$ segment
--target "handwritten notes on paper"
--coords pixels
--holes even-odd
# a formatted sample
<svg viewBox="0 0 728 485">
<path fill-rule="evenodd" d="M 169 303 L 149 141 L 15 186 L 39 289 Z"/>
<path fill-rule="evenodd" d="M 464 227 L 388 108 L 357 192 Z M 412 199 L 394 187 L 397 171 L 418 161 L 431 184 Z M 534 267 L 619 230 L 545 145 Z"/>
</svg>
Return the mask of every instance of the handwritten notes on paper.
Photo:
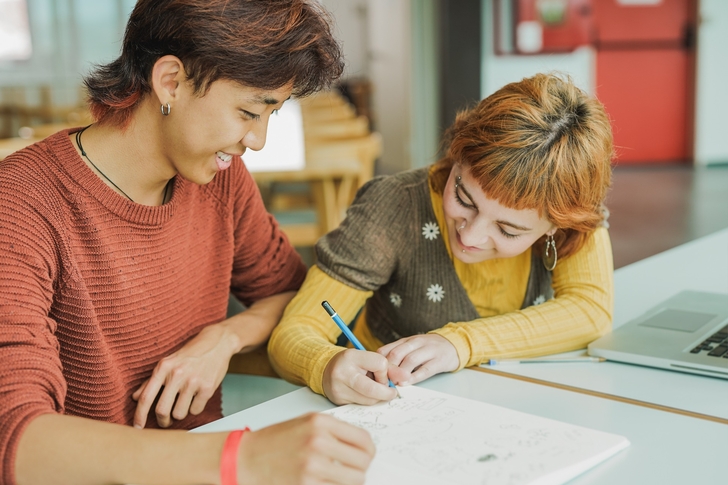
<svg viewBox="0 0 728 485">
<path fill-rule="evenodd" d="M 449 395 L 417 387 L 398 388 L 403 398 L 372 406 L 347 405 L 326 412 L 368 430 L 377 446 L 377 454 L 367 476 L 367 484 L 378 485 L 413 483 L 424 485 L 458 484 L 473 485 L 559 484 L 565 482 L 629 445 L 624 437 L 548 419 L 480 402 Z"/>
</svg>

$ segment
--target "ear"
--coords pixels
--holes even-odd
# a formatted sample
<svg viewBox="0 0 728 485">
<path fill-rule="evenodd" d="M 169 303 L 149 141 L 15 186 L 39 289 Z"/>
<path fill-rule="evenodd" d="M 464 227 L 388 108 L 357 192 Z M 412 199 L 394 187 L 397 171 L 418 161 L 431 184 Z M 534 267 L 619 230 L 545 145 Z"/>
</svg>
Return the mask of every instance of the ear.
<svg viewBox="0 0 728 485">
<path fill-rule="evenodd" d="M 152 89 L 161 104 L 173 102 L 180 94 L 179 89 L 180 85 L 187 79 L 182 61 L 178 57 L 171 55 L 165 55 L 157 60 L 153 66 L 151 79 Z"/>
<path fill-rule="evenodd" d="M 549 236 L 553 236 L 558 229 L 557 227 L 553 226 L 552 227 L 549 231 L 547 231 L 545 235 Z"/>
</svg>

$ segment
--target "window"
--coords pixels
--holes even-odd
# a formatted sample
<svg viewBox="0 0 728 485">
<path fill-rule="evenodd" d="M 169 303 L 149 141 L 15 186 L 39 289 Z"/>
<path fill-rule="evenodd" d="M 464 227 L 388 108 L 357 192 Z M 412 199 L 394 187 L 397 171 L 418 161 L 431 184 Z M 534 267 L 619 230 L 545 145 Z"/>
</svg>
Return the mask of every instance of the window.
<svg viewBox="0 0 728 485">
<path fill-rule="evenodd" d="M 31 57 L 32 51 L 30 28 L 28 18 L 28 12 L 26 0 L 0 0 L 0 61 L 17 60 L 26 60 Z"/>
</svg>

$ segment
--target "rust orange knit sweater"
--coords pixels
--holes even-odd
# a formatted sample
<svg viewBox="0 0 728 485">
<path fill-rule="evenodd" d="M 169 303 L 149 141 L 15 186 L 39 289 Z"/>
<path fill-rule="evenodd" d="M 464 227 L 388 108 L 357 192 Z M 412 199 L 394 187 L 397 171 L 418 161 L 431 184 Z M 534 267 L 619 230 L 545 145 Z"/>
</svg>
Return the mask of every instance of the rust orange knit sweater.
<svg viewBox="0 0 728 485">
<path fill-rule="evenodd" d="M 136 403 L 130 396 L 149 375 L 158 361 L 176 350 L 207 325 L 224 320 L 230 291 L 246 304 L 280 292 L 297 289 L 305 277 L 305 267 L 264 207 L 253 179 L 241 163 L 236 163 L 203 187 L 176 177 L 170 202 L 160 207 L 137 205 L 114 192 L 84 164 L 64 131 L 0 161 L 0 455 L 2 470 L 0 483 L 13 483 L 16 445 L 28 422 L 42 413 L 63 413 L 131 425 Z M 221 397 L 219 388 L 203 413 L 175 423 L 174 427 L 188 429 L 221 417 Z M 147 426 L 157 426 L 152 411 Z"/>
</svg>

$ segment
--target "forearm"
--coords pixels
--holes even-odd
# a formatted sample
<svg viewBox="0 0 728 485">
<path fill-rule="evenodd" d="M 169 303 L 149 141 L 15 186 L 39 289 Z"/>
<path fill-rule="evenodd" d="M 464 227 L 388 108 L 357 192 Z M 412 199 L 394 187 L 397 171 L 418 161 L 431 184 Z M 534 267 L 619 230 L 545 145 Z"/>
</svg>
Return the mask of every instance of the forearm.
<svg viewBox="0 0 728 485">
<path fill-rule="evenodd" d="M 132 483 L 140 485 L 151 484 L 219 484 L 219 465 L 222 447 L 227 433 L 187 433 L 183 431 L 145 430 L 70 416 L 54 414 L 46 414 L 37 417 L 29 423 L 19 442 L 16 458 L 16 480 L 18 485 L 33 484 L 85 484 Z"/>
<path fill-rule="evenodd" d="M 297 293 L 292 291 L 271 296 L 257 301 L 244 311 L 225 320 L 219 324 L 229 336 L 232 346 L 233 353 L 248 352 L 254 350 L 267 342 L 273 330 L 281 319 L 286 306 Z"/>
<path fill-rule="evenodd" d="M 268 353 L 270 361 L 275 371 L 282 377 L 290 382 L 310 387 L 315 393 L 324 394 L 322 381 L 323 377 L 323 372 L 330 360 L 339 352 L 344 351 L 345 347 L 339 347 L 305 321 L 297 318 L 295 325 L 283 318 L 282 325 L 274 331 L 268 346 Z"/>
<path fill-rule="evenodd" d="M 600 228 L 594 232 L 580 251 L 560 262 L 553 274 L 553 286 L 555 298 L 543 304 L 492 317 L 479 319 L 469 322 L 452 323 L 434 332 L 446 338 L 456 347 L 460 361 L 460 368 L 475 365 L 492 358 L 525 357 L 557 353 L 583 348 L 590 342 L 607 332 L 611 326 L 613 307 L 613 270 L 611 246 L 606 229 Z"/>
<path fill-rule="evenodd" d="M 307 385 L 317 393 L 323 394 L 322 378 L 324 370 L 330 359 L 345 348 L 334 345 L 341 332 L 321 306 L 322 300 L 328 300 L 335 308 L 341 318 L 347 323 L 352 321 L 371 293 L 354 289 L 330 277 L 314 266 L 310 270 L 305 282 L 298 293 L 288 306 L 279 326 L 274 331 L 268 347 L 270 360 L 276 372 L 289 381 Z"/>
<path fill-rule="evenodd" d="M 456 347 L 460 361 L 460 368 L 476 365 L 492 358 L 526 357 L 557 353 L 583 348 L 590 342 L 607 332 L 611 323 L 611 309 L 608 304 L 574 295 L 557 298 L 538 306 L 502 315 L 465 322 L 451 323 L 433 332 L 445 337 Z"/>
</svg>

